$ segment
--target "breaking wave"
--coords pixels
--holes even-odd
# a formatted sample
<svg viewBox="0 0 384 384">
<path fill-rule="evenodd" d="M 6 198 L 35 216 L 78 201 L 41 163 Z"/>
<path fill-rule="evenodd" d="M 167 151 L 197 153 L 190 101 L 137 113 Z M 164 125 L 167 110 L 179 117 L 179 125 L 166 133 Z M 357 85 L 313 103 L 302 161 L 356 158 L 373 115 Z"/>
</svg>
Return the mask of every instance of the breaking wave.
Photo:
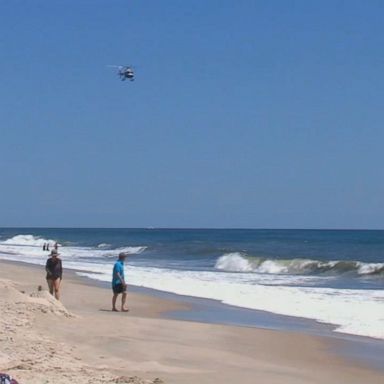
<svg viewBox="0 0 384 384">
<path fill-rule="evenodd" d="M 302 274 L 306 275 L 327 274 L 342 274 L 346 273 L 355 274 L 362 276 L 373 275 L 380 275 L 384 276 L 384 263 L 366 263 L 358 261 L 345 261 L 341 260 L 331 261 L 323 261 L 307 259 L 269 259 L 258 257 L 252 257 L 238 252 L 221 255 L 216 262 L 215 267 L 216 269 L 229 272 L 248 272 L 270 274 Z"/>
<path fill-rule="evenodd" d="M 65 242 L 63 244 L 59 244 L 60 248 L 60 252 L 66 260 L 87 259 L 92 260 L 105 258 L 107 259 L 116 258 L 118 253 L 123 252 L 132 255 L 136 255 L 140 254 L 146 250 L 148 246 L 127 246 L 116 248 L 112 247 L 112 245 L 107 243 L 100 243 L 94 247 L 90 246 L 81 246 Z M 31 262 L 31 258 L 40 258 L 45 255 L 42 252 L 42 248 L 44 244 L 49 244 L 53 246 L 57 240 L 44 238 L 28 234 L 23 234 L 21 235 L 16 235 L 3 241 L 0 241 L 0 254 L 13 255 L 18 255 L 18 260 L 24 257 Z"/>
<path fill-rule="evenodd" d="M 100 243 L 102 244 L 98 244 L 97 247 L 97 248 L 102 249 L 109 249 L 111 246 L 111 244 L 105 243 Z"/>
<path fill-rule="evenodd" d="M 13 237 L 1 242 L 3 244 L 17 246 L 32 246 L 41 247 L 46 243 L 55 243 L 55 240 L 42 238 L 31 235 L 17 235 Z"/>
</svg>

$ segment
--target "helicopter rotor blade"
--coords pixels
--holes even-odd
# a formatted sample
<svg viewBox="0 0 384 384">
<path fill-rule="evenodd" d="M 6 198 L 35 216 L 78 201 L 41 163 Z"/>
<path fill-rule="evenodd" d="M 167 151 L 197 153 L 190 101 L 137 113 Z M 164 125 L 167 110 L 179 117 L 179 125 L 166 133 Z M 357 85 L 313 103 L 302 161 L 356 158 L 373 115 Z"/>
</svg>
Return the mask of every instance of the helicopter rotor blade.
<svg viewBox="0 0 384 384">
<path fill-rule="evenodd" d="M 122 69 L 124 67 L 120 65 L 106 65 L 107 67 L 114 68 Z"/>
</svg>

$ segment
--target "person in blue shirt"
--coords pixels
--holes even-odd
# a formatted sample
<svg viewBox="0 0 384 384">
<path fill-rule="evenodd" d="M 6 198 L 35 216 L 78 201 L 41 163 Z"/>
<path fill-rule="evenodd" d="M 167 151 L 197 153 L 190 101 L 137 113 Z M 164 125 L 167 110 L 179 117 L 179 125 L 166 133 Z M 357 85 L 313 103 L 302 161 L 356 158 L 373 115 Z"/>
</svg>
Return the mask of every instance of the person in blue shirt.
<svg viewBox="0 0 384 384">
<path fill-rule="evenodd" d="M 114 265 L 113 269 L 112 284 L 113 295 L 112 302 L 112 311 L 119 311 L 116 307 L 116 302 L 117 298 L 120 293 L 122 294 L 121 307 L 121 312 L 129 312 L 125 305 L 126 299 L 127 294 L 126 289 L 127 288 L 124 275 L 124 262 L 127 254 L 123 253 L 119 253 L 118 259 Z"/>
</svg>

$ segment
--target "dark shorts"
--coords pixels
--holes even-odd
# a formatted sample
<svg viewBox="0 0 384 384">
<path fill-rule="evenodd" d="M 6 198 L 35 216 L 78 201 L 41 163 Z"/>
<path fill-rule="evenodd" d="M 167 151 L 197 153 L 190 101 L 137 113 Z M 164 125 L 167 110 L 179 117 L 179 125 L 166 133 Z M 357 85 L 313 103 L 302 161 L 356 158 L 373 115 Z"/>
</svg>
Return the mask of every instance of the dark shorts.
<svg viewBox="0 0 384 384">
<path fill-rule="evenodd" d="M 121 285 L 123 284 L 120 284 L 112 286 L 113 292 L 115 294 L 123 293 L 126 292 L 126 286 Z"/>
</svg>

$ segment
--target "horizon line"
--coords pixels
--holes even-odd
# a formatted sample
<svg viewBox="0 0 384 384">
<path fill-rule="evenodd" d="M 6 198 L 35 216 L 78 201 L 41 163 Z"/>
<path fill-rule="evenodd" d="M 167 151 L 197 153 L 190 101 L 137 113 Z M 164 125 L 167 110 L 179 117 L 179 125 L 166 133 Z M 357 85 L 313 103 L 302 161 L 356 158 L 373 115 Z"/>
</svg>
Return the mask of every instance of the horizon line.
<svg viewBox="0 0 384 384">
<path fill-rule="evenodd" d="M 72 226 L 53 227 L 45 226 L 0 226 L 0 229 L 112 229 L 143 230 L 288 230 L 307 230 L 309 231 L 314 230 L 323 231 L 327 230 L 332 231 L 383 231 L 384 228 L 341 228 L 313 227 L 303 228 L 297 227 L 293 228 L 275 227 L 157 227 L 153 226 L 141 227 L 108 227 L 78 226 L 80 227 Z"/>
</svg>

